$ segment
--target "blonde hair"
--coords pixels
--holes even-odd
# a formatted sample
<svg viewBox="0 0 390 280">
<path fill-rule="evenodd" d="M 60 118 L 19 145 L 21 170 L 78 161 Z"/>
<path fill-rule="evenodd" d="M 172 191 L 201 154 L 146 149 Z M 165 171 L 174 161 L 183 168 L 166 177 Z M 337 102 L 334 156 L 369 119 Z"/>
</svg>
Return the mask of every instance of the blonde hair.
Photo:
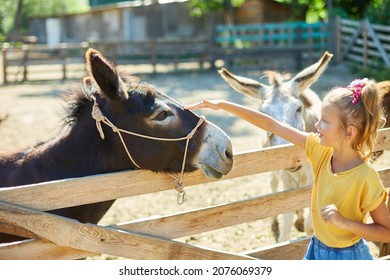
<svg viewBox="0 0 390 280">
<path fill-rule="evenodd" d="M 350 86 L 346 88 L 336 88 L 331 90 L 324 99 L 324 102 L 327 101 L 339 109 L 339 117 L 341 129 L 346 129 L 351 125 L 357 128 L 358 132 L 352 143 L 352 148 L 360 153 L 364 160 L 371 158 L 377 138 L 377 129 L 383 126 L 385 121 L 382 110 L 381 102 L 378 89 L 376 84 L 373 80 L 369 80 L 360 88 L 355 88 Z"/>
</svg>

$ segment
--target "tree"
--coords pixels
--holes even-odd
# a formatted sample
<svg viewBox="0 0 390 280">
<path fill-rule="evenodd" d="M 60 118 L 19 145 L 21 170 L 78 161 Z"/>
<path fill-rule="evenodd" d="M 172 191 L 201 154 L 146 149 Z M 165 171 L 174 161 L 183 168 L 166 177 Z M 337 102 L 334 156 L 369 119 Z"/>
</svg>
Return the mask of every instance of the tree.
<svg viewBox="0 0 390 280">
<path fill-rule="evenodd" d="M 366 10 L 365 15 L 369 20 L 378 24 L 390 25 L 390 19 L 389 15 L 390 7 L 390 0 L 378 0 L 367 8 L 367 12 Z"/>
<path fill-rule="evenodd" d="M 23 6 L 23 0 L 18 0 L 17 4 L 16 13 L 15 17 L 14 18 L 12 30 L 7 34 L 7 41 L 13 41 L 14 36 L 17 36 L 19 33 L 21 23 Z"/>
<path fill-rule="evenodd" d="M 90 8 L 87 0 L 69 0 L 65 1 L 61 0 L 17 0 L 19 1 L 11 0 L 0 0 L 0 35 L 11 35 L 16 38 L 20 35 L 27 34 L 29 20 L 33 17 L 48 16 L 63 14 L 67 14 L 86 11 Z"/>
<path fill-rule="evenodd" d="M 293 8 L 291 9 L 297 11 L 301 9 L 307 8 L 306 17 L 307 22 L 315 22 L 321 20 L 326 20 L 330 17 L 338 15 L 343 17 L 343 18 L 347 17 L 356 20 L 364 18 L 366 10 L 373 7 L 380 7 L 380 3 L 387 1 L 385 0 L 276 0 L 277 2 L 290 4 Z M 328 15 L 329 10 L 328 10 L 330 4 L 332 6 L 331 15 Z M 389 10 L 379 9 L 384 12 Z"/>
<path fill-rule="evenodd" d="M 210 14 L 214 12 L 224 12 L 224 19 L 226 24 L 233 24 L 232 7 L 238 7 L 242 6 L 245 2 L 245 0 L 190 0 L 189 4 L 190 14 L 195 17 L 202 17 L 206 15 Z"/>
<path fill-rule="evenodd" d="M 344 12 L 344 15 L 347 14 L 349 18 L 357 20 L 364 18 L 364 14 L 368 7 L 379 1 L 377 0 L 333 0 L 333 6 L 336 7 L 334 11 L 337 16 L 337 13 Z"/>
</svg>

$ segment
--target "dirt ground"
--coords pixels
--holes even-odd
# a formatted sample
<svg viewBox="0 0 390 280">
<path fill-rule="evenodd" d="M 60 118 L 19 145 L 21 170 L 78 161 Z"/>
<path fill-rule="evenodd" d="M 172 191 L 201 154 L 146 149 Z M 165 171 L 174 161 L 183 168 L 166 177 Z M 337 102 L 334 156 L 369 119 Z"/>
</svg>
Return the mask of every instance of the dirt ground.
<svg viewBox="0 0 390 280">
<path fill-rule="evenodd" d="M 0 125 L 0 151 L 8 151 L 21 148 L 52 137 L 56 134 L 61 126 L 61 120 L 62 104 L 60 95 L 78 85 L 78 81 L 67 81 L 65 82 L 50 82 L 0 86 L 0 116 L 8 116 Z M 203 186 L 187 188 L 187 201 L 182 205 L 176 204 L 176 194 L 175 190 L 139 197 L 119 199 L 101 221 L 102 225 L 124 222 L 144 217 L 164 215 L 238 200 L 269 193 L 269 174 L 258 175 L 209 184 Z M 257 109 L 258 103 L 233 91 L 214 71 L 192 72 L 149 75 L 141 74 L 143 79 L 183 104 L 188 104 L 205 98 L 226 99 Z M 268 245 L 275 244 L 275 239 L 270 228 L 271 218 L 268 219 L 180 239 L 182 241 L 219 250 L 234 252 L 240 252 Z M 218 111 L 203 110 L 198 112 L 225 130 L 232 140 L 235 153 L 259 148 L 261 144 L 259 129 L 231 115 Z M 320 95 L 334 86 L 346 84 L 354 78 L 344 65 L 331 65 L 312 87 Z M 236 74 L 256 79 L 261 75 L 261 71 L 235 70 Z M 304 234 L 292 229 L 292 239 L 304 236 Z M 137 68 L 128 67 L 133 73 L 137 74 Z M 377 162 L 379 166 L 387 163 L 386 160 Z M 376 255 L 378 249 L 373 245 L 373 250 Z M 110 258 L 108 255 L 99 258 Z"/>
</svg>

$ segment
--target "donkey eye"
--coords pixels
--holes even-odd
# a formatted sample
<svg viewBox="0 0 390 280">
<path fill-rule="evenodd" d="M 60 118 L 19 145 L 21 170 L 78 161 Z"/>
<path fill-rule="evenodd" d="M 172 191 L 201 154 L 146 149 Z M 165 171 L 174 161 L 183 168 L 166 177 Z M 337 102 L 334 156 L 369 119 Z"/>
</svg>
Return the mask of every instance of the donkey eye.
<svg viewBox="0 0 390 280">
<path fill-rule="evenodd" d="M 301 113 L 303 109 L 301 106 L 299 107 L 298 107 L 296 112 L 299 113 Z"/>
<path fill-rule="evenodd" d="M 162 121 L 164 120 L 171 115 L 173 115 L 168 111 L 164 110 L 160 112 L 154 117 L 154 120 L 158 121 Z"/>
</svg>

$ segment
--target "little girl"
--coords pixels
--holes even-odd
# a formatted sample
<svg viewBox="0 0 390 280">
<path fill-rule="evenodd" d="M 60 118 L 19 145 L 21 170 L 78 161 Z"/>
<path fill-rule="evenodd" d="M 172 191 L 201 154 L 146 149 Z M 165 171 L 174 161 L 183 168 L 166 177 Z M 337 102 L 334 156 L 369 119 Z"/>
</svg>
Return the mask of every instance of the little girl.
<svg viewBox="0 0 390 280">
<path fill-rule="evenodd" d="M 337 88 L 330 91 L 323 101 L 321 112 L 321 118 L 316 124 L 317 134 L 301 131 L 282 123 L 263 113 L 223 100 L 204 101 L 186 107 L 186 109 L 210 108 L 215 110 L 222 109 L 231 113 L 267 131 L 275 134 L 298 146 L 305 149 L 307 157 L 312 165 L 315 177 L 312 194 L 311 207 L 314 232 L 304 259 L 373 259 L 366 240 L 386 243 L 390 242 L 390 215 L 386 203 L 387 194 L 376 171 L 369 161 L 373 151 L 378 129 L 383 119 L 379 101 L 378 90 L 375 82 L 365 79 L 353 81 L 347 88 Z M 367 213 L 371 215 L 373 223 L 366 223 Z"/>
</svg>

